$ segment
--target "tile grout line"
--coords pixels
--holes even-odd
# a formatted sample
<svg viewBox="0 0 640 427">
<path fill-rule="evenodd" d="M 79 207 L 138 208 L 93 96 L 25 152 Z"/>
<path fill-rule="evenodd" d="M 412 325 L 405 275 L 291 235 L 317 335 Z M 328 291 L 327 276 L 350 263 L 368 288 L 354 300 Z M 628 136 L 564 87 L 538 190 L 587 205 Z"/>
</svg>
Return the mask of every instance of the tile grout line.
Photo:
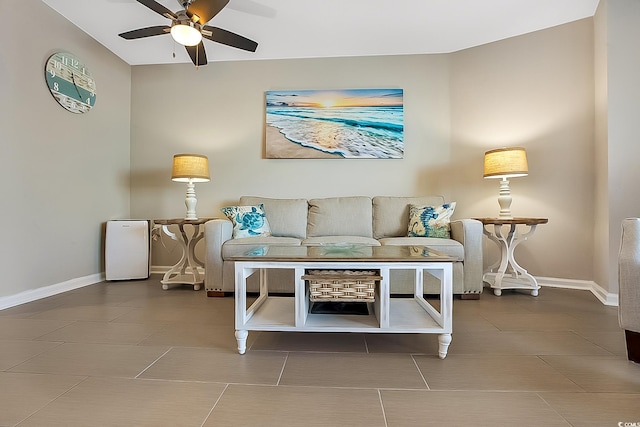
<svg viewBox="0 0 640 427">
<path fill-rule="evenodd" d="M 549 356 L 553 357 L 553 355 L 536 355 L 534 356 L 554 371 L 563 378 L 564 378 L 577 387 L 583 392 L 590 392 L 578 383 L 568 376 L 566 375 L 546 360 L 544 358 L 545 356 Z"/>
<path fill-rule="evenodd" d="M 535 392 L 536 396 L 541 400 L 556 414 L 570 425 L 573 426 L 574 424 L 572 423 L 565 417 L 560 413 L 540 394 L 542 392 Z"/>
<path fill-rule="evenodd" d="M 380 388 L 379 390 L 378 388 L 377 391 L 381 408 L 385 427 L 388 427 L 388 423 L 386 414 L 382 397 Z"/>
<path fill-rule="evenodd" d="M 284 361 L 279 375 L 276 384 L 276 386 L 279 386 L 284 372 L 284 370 L 290 354 L 290 352 L 287 352 L 286 356 Z"/>
<path fill-rule="evenodd" d="M 203 427 L 222 398 L 222 397 L 228 388 L 230 384 L 226 384 L 223 390 L 218 397 L 207 415 L 204 419 L 200 426 L 201 427 Z"/>
<path fill-rule="evenodd" d="M 427 390 L 431 390 L 422 372 L 419 367 L 415 358 L 415 355 L 411 354 L 410 356 L 413 362 L 414 362 L 414 366 L 415 366 L 427 389 Z"/>
<path fill-rule="evenodd" d="M 14 425 L 18 426 L 22 423 L 28 420 L 39 412 L 44 409 L 58 399 L 63 396 L 67 394 L 78 387 L 83 383 L 87 381 L 91 376 L 86 376 L 80 381 L 71 387 L 67 390 L 62 392 L 53 398 L 44 405 L 31 413 Z"/>
<path fill-rule="evenodd" d="M 170 348 L 166 350 L 163 354 L 159 356 L 152 362 L 134 377 L 134 379 L 138 379 L 138 378 L 158 361 L 163 357 L 170 351 L 175 347 L 171 346 Z"/>
</svg>

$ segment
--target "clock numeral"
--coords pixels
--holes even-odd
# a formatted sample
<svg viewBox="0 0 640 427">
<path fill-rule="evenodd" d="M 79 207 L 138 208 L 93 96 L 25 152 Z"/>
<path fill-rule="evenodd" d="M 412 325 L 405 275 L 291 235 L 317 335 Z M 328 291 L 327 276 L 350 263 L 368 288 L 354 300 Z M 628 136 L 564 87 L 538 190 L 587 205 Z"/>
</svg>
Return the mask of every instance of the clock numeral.
<svg viewBox="0 0 640 427">
<path fill-rule="evenodd" d="M 72 66 L 70 67 L 78 68 L 79 62 L 80 61 L 74 58 L 73 59 L 66 56 L 62 56 L 62 63 L 67 66 Z"/>
<path fill-rule="evenodd" d="M 95 82 L 84 63 L 73 55 L 68 53 L 59 52 L 50 56 L 47 62 L 45 73 L 47 83 L 52 93 L 59 104 L 69 111 L 76 113 L 84 113 L 90 110 L 95 103 L 97 95 Z"/>
</svg>

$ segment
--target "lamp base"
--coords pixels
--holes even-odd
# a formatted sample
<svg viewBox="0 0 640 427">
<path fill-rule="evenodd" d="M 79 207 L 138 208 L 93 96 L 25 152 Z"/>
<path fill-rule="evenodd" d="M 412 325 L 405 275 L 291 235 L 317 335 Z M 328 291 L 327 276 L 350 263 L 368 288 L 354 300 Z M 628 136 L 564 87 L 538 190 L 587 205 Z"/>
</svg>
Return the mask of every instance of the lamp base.
<svg viewBox="0 0 640 427">
<path fill-rule="evenodd" d="M 499 219 L 513 219 L 511 212 L 510 207 L 512 200 L 510 189 L 509 182 L 506 178 L 502 178 L 500 182 L 500 187 L 499 192 L 498 201 L 500 208 Z"/>
<path fill-rule="evenodd" d="M 197 202 L 195 191 L 195 185 L 190 178 L 187 184 L 187 189 L 185 203 L 187 210 L 185 220 L 197 220 L 196 212 L 196 208 Z"/>
</svg>

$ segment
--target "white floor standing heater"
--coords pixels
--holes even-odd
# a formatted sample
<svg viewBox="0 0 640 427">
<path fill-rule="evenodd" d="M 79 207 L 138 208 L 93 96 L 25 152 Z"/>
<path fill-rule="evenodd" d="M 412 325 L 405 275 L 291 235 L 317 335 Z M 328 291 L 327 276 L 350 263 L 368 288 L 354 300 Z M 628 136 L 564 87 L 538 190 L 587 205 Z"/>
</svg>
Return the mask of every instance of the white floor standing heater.
<svg viewBox="0 0 640 427">
<path fill-rule="evenodd" d="M 106 280 L 120 280 L 145 279 L 149 277 L 149 255 L 150 249 L 149 228 L 150 230 L 149 221 L 145 220 L 115 220 L 107 222 L 105 242 L 105 266 Z"/>
</svg>

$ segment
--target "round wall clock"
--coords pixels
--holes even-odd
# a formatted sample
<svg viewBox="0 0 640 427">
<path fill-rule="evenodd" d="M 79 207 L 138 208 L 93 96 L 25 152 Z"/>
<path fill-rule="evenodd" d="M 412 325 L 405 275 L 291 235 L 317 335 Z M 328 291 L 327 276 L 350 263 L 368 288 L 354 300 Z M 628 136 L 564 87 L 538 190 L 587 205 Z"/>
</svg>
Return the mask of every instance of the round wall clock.
<svg viewBox="0 0 640 427">
<path fill-rule="evenodd" d="M 50 56 L 47 61 L 45 68 L 45 77 L 47 85 L 52 95 L 60 105 L 70 112 L 79 114 L 88 112 L 95 104 L 96 100 L 96 86 L 90 72 L 81 60 L 71 53 L 65 52 L 57 52 Z"/>
</svg>

